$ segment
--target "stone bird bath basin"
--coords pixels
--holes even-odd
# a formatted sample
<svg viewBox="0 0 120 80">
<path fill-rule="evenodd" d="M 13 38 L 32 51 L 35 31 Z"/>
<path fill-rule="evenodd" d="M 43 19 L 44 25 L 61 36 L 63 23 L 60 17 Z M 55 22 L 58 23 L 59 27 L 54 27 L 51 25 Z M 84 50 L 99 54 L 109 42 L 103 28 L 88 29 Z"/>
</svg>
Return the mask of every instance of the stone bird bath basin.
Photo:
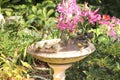
<svg viewBox="0 0 120 80">
<path fill-rule="evenodd" d="M 91 43 L 89 43 L 89 44 L 86 48 L 80 49 L 75 46 L 71 45 L 67 46 L 69 47 L 63 48 L 60 50 L 56 52 L 51 53 L 43 52 L 39 51 L 38 48 L 42 45 L 47 42 L 51 44 L 54 43 L 56 44 L 57 43 L 61 40 L 57 39 L 53 39 L 51 40 L 47 40 L 36 42 L 29 46 L 27 52 L 36 58 L 42 61 L 47 62 L 49 66 L 53 69 L 54 73 L 53 76 L 53 80 L 65 80 L 65 70 L 72 66 L 72 63 L 78 61 L 82 60 L 83 59 L 93 52 L 95 51 L 95 46 Z"/>
</svg>

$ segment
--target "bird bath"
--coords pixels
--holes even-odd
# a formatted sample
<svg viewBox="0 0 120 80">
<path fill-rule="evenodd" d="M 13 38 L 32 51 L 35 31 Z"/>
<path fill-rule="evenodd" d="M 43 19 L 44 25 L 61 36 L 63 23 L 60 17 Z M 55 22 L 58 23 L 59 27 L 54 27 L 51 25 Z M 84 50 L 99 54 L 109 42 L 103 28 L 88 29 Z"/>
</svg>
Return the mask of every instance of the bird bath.
<svg viewBox="0 0 120 80">
<path fill-rule="evenodd" d="M 53 76 L 53 80 L 65 80 L 65 75 L 66 77 L 65 72 L 65 70 L 72 66 L 72 63 L 78 61 L 82 60 L 83 59 L 93 52 L 95 51 L 95 47 L 92 43 L 88 43 L 90 44 L 85 48 L 81 49 L 76 49 L 75 46 L 74 46 L 70 48 L 70 45 L 68 50 L 67 48 L 66 48 L 57 52 L 53 53 L 40 52 L 38 49 L 38 47 L 42 45 L 41 43 L 43 43 L 47 41 L 48 42 L 51 44 L 53 43 L 51 41 L 55 42 L 53 41 L 57 42 L 56 43 L 60 41 L 58 39 L 54 39 L 52 40 L 46 40 L 42 42 L 43 41 L 36 42 L 29 46 L 28 49 L 28 53 L 35 57 L 36 58 L 42 61 L 47 62 L 49 66 L 53 69 L 54 73 Z"/>
</svg>

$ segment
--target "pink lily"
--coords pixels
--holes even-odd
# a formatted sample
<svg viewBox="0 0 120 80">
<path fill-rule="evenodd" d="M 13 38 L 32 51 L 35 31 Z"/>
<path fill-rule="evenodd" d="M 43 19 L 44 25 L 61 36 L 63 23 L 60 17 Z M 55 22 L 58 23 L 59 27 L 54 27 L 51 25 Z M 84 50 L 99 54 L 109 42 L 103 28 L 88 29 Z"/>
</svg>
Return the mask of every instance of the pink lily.
<svg viewBox="0 0 120 80">
<path fill-rule="evenodd" d="M 62 4 L 59 4 L 57 8 L 57 10 L 60 14 L 59 18 L 58 19 L 58 28 L 62 30 L 73 30 L 77 24 L 79 20 L 79 16 L 80 10 L 79 6 L 76 5 L 76 0 L 71 0 L 65 1 L 67 0 L 62 0 Z"/>
<path fill-rule="evenodd" d="M 109 35 L 113 37 L 114 37 L 115 40 L 117 38 L 117 36 L 113 28 L 111 28 L 110 31 Z"/>
</svg>

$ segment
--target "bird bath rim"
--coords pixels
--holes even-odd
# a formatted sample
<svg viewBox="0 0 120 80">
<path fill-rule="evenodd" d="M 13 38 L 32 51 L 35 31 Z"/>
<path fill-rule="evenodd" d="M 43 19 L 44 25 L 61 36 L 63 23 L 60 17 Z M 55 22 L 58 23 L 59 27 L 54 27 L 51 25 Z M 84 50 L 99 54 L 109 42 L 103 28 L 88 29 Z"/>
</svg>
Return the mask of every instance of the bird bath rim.
<svg viewBox="0 0 120 80">
<path fill-rule="evenodd" d="M 35 47 L 31 47 L 32 45 L 29 46 L 27 52 L 32 55 L 36 58 L 42 61 L 49 63 L 58 64 L 62 64 L 75 62 L 80 60 L 86 57 L 90 54 L 95 51 L 95 47 L 94 44 L 90 43 L 89 43 L 88 47 L 84 48 L 80 50 L 76 50 L 62 51 L 54 53 L 45 53 L 37 52 L 35 51 Z M 41 42 L 40 40 L 38 43 Z M 36 44 L 37 46 L 37 43 Z"/>
</svg>

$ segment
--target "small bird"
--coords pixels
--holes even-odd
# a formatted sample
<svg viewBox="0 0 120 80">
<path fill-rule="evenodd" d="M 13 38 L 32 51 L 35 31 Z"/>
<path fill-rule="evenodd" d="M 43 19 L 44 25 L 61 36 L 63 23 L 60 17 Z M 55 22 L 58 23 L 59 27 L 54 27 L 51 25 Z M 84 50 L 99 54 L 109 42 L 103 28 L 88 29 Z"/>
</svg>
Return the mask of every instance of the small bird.
<svg viewBox="0 0 120 80">
<path fill-rule="evenodd" d="M 83 33 L 79 34 L 79 32 L 75 38 L 75 42 L 80 49 L 85 48 L 88 46 L 88 37 L 87 33 Z"/>
<path fill-rule="evenodd" d="M 89 39 L 92 39 L 94 36 L 94 32 L 92 31 L 87 34 L 87 35 Z"/>
<path fill-rule="evenodd" d="M 81 49 L 83 46 L 81 43 L 77 43 L 78 47 Z"/>
</svg>

